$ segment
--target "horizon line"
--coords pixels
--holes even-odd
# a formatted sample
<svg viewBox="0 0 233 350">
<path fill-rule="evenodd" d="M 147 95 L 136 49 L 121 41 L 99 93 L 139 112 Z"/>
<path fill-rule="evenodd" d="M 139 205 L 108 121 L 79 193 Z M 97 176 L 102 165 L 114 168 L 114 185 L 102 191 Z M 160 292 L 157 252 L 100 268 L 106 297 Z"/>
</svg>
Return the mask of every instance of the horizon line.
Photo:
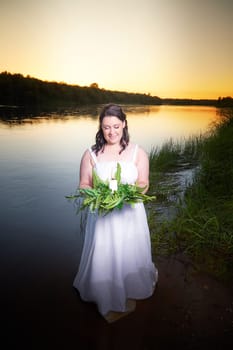
<svg viewBox="0 0 233 350">
<path fill-rule="evenodd" d="M 50 83 L 63 84 L 69 86 L 85 88 L 87 87 L 90 88 L 94 85 L 96 84 L 96 88 L 100 90 L 103 90 L 115 92 L 120 92 L 132 94 L 150 95 L 152 97 L 158 98 L 162 100 L 188 100 L 203 101 L 201 100 L 217 101 L 220 99 L 227 98 L 231 98 L 232 100 L 232 95 L 223 96 L 219 96 L 215 98 L 211 98 L 205 97 L 205 98 L 185 97 L 161 97 L 157 95 L 152 95 L 149 93 L 141 92 L 137 92 L 109 89 L 103 87 L 99 87 L 98 83 L 94 82 L 89 85 L 80 85 L 76 84 L 68 83 L 64 81 L 50 80 L 44 80 L 41 78 L 36 77 L 32 76 L 29 74 L 25 74 L 17 72 L 18 73 L 13 73 L 6 70 L 5 71 L 1 71 L 0 74 L 4 74 L 4 73 L 12 75 L 20 75 L 24 78 L 27 79 L 27 78 L 41 81 L 45 83 Z"/>
</svg>

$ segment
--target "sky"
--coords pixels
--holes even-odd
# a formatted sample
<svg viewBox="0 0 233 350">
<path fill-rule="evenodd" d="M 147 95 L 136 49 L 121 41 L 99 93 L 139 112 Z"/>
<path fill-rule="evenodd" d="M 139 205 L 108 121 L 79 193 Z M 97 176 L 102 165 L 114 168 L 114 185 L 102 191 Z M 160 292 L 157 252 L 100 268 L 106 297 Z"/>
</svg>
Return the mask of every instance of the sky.
<svg viewBox="0 0 233 350">
<path fill-rule="evenodd" d="M 118 91 L 137 92 L 165 98 L 207 98 L 214 99 L 220 97 L 233 96 L 233 0 L 227 0 L 36 0 L 0 0 L 0 72 L 7 71 L 37 78 L 41 80 L 63 82 L 74 85 L 87 86 L 96 82 L 100 88 Z"/>
</svg>

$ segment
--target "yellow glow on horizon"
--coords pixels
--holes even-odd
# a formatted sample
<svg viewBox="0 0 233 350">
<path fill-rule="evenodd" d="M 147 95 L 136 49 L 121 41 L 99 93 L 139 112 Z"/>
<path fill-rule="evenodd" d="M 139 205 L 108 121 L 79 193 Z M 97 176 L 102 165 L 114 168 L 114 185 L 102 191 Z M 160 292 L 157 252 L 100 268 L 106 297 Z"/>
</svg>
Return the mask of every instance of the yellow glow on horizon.
<svg viewBox="0 0 233 350">
<path fill-rule="evenodd" d="M 112 90 L 146 93 L 163 98 L 215 98 L 233 95 L 233 48 L 231 43 L 233 35 L 232 16 L 233 2 L 218 2 L 207 0 L 197 5 L 196 0 L 185 1 L 161 0 L 120 0 L 116 3 L 112 0 L 101 0 L 97 2 L 93 0 L 43 0 L 36 2 L 25 0 L 3 0 L 1 4 L 0 21 L 0 36 L 1 44 L 0 71 L 8 71 L 12 73 L 19 73 L 47 81 L 54 81 L 83 86 L 88 86 L 95 82 L 102 88 Z"/>
</svg>

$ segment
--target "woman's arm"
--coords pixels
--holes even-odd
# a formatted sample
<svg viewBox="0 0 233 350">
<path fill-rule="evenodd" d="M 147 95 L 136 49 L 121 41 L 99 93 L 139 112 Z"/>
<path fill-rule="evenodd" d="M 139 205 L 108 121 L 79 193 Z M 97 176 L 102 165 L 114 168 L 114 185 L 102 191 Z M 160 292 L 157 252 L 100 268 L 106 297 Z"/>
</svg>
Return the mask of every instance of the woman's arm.
<svg viewBox="0 0 233 350">
<path fill-rule="evenodd" d="M 144 188 L 145 186 L 143 193 L 145 193 L 148 191 L 149 185 L 149 159 L 147 153 L 140 147 L 139 146 L 138 150 L 136 162 L 137 170 L 138 168 L 138 173 L 137 186 Z"/>
<path fill-rule="evenodd" d="M 92 170 L 93 168 L 91 156 L 89 150 L 86 150 L 83 155 L 81 160 L 80 167 L 80 171 L 79 188 L 92 188 Z"/>
</svg>

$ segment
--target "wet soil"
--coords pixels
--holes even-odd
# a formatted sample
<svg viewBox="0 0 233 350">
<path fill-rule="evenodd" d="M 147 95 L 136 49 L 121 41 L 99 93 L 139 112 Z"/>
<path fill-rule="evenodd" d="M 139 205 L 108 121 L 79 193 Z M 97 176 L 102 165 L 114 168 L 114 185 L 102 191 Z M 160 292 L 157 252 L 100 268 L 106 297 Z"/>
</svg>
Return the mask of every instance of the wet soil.
<svg viewBox="0 0 233 350">
<path fill-rule="evenodd" d="M 14 349 L 18 347 L 29 349 L 91 349 L 95 350 L 122 349 L 144 350 L 173 348 L 184 349 L 233 349 L 233 286 L 225 286 L 210 276 L 196 271 L 190 261 L 182 255 L 177 255 L 169 258 L 157 258 L 155 263 L 159 271 L 159 280 L 153 296 L 145 300 L 137 301 L 136 310 L 130 314 L 113 323 L 109 324 L 99 314 L 94 304 L 83 302 L 72 286 L 73 278 L 76 272 L 71 260 L 68 270 L 61 261 L 56 260 L 44 269 L 40 261 L 40 268 L 36 270 L 34 265 L 32 274 L 21 271 L 16 281 L 13 275 L 8 276 L 8 285 L 3 286 L 1 317 L 3 322 L 2 339 L 5 343 L 4 349 Z"/>
</svg>

